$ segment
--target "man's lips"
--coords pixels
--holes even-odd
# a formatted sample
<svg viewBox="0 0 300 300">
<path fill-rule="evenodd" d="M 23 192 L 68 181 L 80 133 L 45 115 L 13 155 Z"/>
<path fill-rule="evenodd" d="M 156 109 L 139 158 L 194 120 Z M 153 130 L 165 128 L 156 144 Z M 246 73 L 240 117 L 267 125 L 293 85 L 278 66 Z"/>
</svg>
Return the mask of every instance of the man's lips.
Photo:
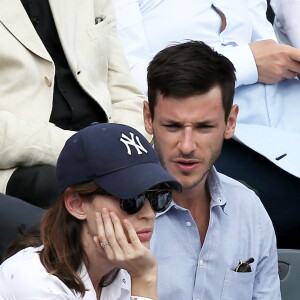
<svg viewBox="0 0 300 300">
<path fill-rule="evenodd" d="M 138 231 L 137 234 L 141 242 L 142 241 L 149 241 L 151 239 L 152 235 L 152 230 L 150 229 L 145 229 Z"/>
<path fill-rule="evenodd" d="M 179 169 L 183 170 L 184 171 L 191 171 L 198 167 L 199 163 L 200 163 L 199 160 L 195 159 L 185 159 L 179 158 L 181 159 L 177 159 L 173 160 L 173 161 Z"/>
</svg>

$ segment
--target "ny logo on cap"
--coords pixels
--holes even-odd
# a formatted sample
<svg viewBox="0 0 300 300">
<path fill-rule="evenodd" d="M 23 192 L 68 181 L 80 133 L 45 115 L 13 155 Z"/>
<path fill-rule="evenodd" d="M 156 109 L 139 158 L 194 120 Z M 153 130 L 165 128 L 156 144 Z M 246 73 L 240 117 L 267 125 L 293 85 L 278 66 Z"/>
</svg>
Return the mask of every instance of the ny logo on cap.
<svg viewBox="0 0 300 300">
<path fill-rule="evenodd" d="M 146 153 L 148 152 L 142 145 L 140 141 L 138 136 L 134 136 L 134 134 L 130 132 L 130 138 L 123 133 L 122 134 L 122 138 L 121 136 L 120 141 L 124 143 L 127 149 L 128 156 L 129 155 L 131 155 L 131 148 L 128 146 L 133 146 L 136 150 L 139 155 L 142 154 L 142 151 Z M 136 142 L 135 140 L 136 138 Z"/>
</svg>

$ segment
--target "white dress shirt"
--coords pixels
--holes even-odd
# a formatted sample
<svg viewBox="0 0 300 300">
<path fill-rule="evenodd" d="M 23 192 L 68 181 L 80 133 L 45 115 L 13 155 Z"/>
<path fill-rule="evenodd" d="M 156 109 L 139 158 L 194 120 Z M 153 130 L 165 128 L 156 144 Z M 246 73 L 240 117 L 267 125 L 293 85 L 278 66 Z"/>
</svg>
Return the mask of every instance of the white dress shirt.
<svg viewBox="0 0 300 300">
<path fill-rule="evenodd" d="M 281 43 L 291 45 L 297 48 L 300 48 L 300 26 L 299 22 L 300 8 L 300 0 L 271 0 L 271 5 L 275 15 L 273 26 L 278 40 Z"/>
<path fill-rule="evenodd" d="M 83 264 L 79 274 L 87 290 L 84 297 L 69 288 L 56 276 L 49 274 L 41 263 L 37 252 L 40 248 L 28 247 L 14 255 L 2 263 L 0 267 L 0 300 L 30 300 L 34 299 L 49 300 L 75 300 L 79 299 L 86 300 L 96 300 L 97 296 L 86 268 Z M 100 300 L 130 300 L 131 282 L 129 274 L 124 270 L 120 270 L 115 280 L 110 285 L 102 288 L 101 296 Z M 132 299 L 141 300 L 151 299 L 133 296 Z"/>
<path fill-rule="evenodd" d="M 116 12 L 119 34 L 135 79 L 143 91 L 147 93 L 146 69 L 152 57 L 159 51 L 174 42 L 181 42 L 188 39 L 197 40 L 202 40 L 227 57 L 232 61 L 236 69 L 237 81 L 234 102 L 238 104 L 240 108 L 235 138 L 264 156 L 281 168 L 300 178 L 300 157 L 299 153 L 300 145 L 300 83 L 298 79 L 284 80 L 277 84 L 268 85 L 257 83 L 258 74 L 254 58 L 249 46 L 249 42 L 276 38 L 272 25 L 266 18 L 267 0 L 261 0 L 200 0 L 113 0 Z M 224 13 L 226 20 L 226 28 L 220 33 L 221 19 L 218 13 L 213 9 L 212 4 Z"/>
</svg>

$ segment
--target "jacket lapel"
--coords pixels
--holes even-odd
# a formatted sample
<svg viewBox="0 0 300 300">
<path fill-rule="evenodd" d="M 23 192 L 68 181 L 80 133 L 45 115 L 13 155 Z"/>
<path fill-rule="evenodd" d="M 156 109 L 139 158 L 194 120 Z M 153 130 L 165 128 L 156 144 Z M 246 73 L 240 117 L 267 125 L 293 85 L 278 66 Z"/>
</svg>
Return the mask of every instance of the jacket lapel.
<svg viewBox="0 0 300 300">
<path fill-rule="evenodd" d="M 49 3 L 52 13 L 57 30 L 64 52 L 68 61 L 70 67 L 75 73 L 77 66 L 76 53 L 75 49 L 77 47 L 75 43 L 76 41 L 75 37 L 76 31 L 76 24 L 77 4 L 77 0 L 49 0 Z"/>
<path fill-rule="evenodd" d="M 0 20 L 9 31 L 27 48 L 39 56 L 50 61 L 52 61 L 50 56 L 39 37 L 34 28 L 20 0 L 0 0 Z"/>
</svg>

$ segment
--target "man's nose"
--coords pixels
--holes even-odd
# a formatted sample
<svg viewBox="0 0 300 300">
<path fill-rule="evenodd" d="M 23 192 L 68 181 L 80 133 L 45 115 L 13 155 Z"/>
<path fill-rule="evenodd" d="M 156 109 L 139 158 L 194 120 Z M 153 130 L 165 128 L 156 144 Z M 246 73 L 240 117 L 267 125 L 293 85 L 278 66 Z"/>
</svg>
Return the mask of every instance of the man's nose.
<svg viewBox="0 0 300 300">
<path fill-rule="evenodd" d="M 195 150 L 196 148 L 196 142 L 194 134 L 191 128 L 185 128 L 182 133 L 178 145 L 180 151 L 184 154 L 189 154 Z"/>
</svg>

